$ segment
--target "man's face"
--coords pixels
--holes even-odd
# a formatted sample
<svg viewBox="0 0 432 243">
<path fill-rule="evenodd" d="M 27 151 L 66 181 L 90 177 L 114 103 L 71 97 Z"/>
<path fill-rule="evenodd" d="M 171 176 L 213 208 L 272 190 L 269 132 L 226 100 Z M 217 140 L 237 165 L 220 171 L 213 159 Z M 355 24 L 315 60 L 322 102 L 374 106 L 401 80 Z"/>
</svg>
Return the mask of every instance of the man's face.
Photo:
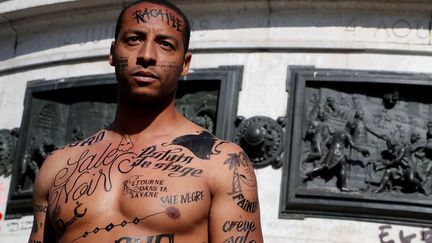
<svg viewBox="0 0 432 243">
<path fill-rule="evenodd" d="M 191 53 L 184 53 L 184 43 L 183 39 L 184 21 L 181 16 L 174 11 L 166 7 L 160 5 L 149 3 L 141 3 L 128 8 L 124 13 L 122 20 L 122 26 L 120 30 L 116 41 L 112 43 L 109 62 L 115 69 L 120 91 L 120 95 L 122 99 L 128 99 L 140 103 L 150 103 L 163 101 L 174 98 L 178 79 L 182 75 L 187 74 L 191 58 Z"/>
</svg>

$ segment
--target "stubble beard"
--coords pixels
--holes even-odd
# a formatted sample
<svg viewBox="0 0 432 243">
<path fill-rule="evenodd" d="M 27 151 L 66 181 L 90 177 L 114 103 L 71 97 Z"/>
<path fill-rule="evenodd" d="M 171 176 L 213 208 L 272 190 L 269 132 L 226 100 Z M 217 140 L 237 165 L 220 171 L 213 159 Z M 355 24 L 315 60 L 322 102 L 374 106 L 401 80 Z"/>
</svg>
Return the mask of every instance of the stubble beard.
<svg viewBox="0 0 432 243">
<path fill-rule="evenodd" d="M 125 105 L 131 108 L 141 110 L 150 108 L 153 109 L 162 109 L 171 103 L 175 98 L 177 87 L 168 90 L 163 87 L 158 87 L 156 90 L 149 87 L 139 87 L 134 91 L 126 81 L 122 87 L 119 83 L 118 90 L 118 96 L 117 101 L 123 105 Z"/>
<path fill-rule="evenodd" d="M 175 98 L 181 73 L 181 65 L 176 65 L 168 66 L 166 70 L 157 69 L 156 67 L 152 67 L 146 68 L 159 75 L 159 80 L 154 83 L 141 86 L 138 84 L 134 84 L 133 78 L 131 76 L 127 62 L 123 63 L 121 61 L 116 63 L 115 68 L 118 87 L 118 96 L 117 101 L 133 107 L 135 106 L 143 108 L 146 106 L 159 106 L 171 103 Z M 165 76 L 160 73 L 172 73 L 172 75 Z M 119 60 L 124 59 L 128 59 L 120 57 Z"/>
</svg>

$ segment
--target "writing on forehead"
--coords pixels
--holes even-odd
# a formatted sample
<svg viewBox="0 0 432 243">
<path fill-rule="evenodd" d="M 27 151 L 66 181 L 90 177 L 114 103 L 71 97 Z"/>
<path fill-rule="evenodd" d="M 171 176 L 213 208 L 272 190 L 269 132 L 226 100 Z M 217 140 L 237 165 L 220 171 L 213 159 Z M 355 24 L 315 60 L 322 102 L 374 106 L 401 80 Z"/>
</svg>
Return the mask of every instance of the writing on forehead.
<svg viewBox="0 0 432 243">
<path fill-rule="evenodd" d="M 183 24 L 182 20 L 178 18 L 169 11 L 166 8 L 165 11 L 156 8 L 152 8 L 150 9 L 146 8 L 144 9 L 135 11 L 132 15 L 138 24 L 141 23 L 148 23 L 146 22 L 152 18 L 158 18 L 165 22 L 166 22 L 167 26 L 169 26 L 175 29 L 180 32 L 182 32 L 182 28 Z"/>
</svg>

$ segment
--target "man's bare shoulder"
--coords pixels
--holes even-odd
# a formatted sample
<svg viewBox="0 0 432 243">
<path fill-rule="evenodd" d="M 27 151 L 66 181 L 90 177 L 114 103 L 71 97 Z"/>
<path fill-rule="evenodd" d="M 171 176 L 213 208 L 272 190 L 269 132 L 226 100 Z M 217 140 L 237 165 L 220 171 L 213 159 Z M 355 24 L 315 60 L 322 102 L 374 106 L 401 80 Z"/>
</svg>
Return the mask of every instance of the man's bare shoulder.
<svg viewBox="0 0 432 243">
<path fill-rule="evenodd" d="M 64 153 L 73 152 L 77 149 L 81 148 L 85 148 L 99 143 L 102 141 L 107 140 L 108 135 L 107 137 L 108 130 L 103 129 L 95 133 L 88 137 L 81 140 L 70 143 L 60 148 L 55 151 L 56 152 Z"/>
<path fill-rule="evenodd" d="M 221 153 L 221 145 L 229 143 L 229 142 L 220 139 L 206 130 L 196 130 L 194 131 L 190 131 L 174 138 L 171 142 L 172 145 L 176 145 L 181 146 L 187 149 L 193 153 L 196 157 L 202 160 L 206 160 L 215 159 L 213 158 Z"/>
<path fill-rule="evenodd" d="M 105 139 L 106 139 L 106 135 L 107 131 L 105 130 L 101 130 L 82 140 L 73 142 L 56 149 L 48 155 L 46 159 L 42 165 L 40 173 L 44 174 L 47 176 L 52 175 L 52 172 L 57 171 L 66 165 L 67 159 L 79 154 Z"/>
<path fill-rule="evenodd" d="M 251 179 L 255 181 L 255 178 L 252 165 L 247 155 L 240 146 L 232 142 L 225 140 L 219 138 L 204 129 L 200 131 L 192 132 L 180 136 L 174 139 L 171 143 L 177 145 L 187 148 L 190 151 L 198 158 L 205 162 L 205 166 L 208 170 L 208 174 L 211 184 L 219 186 L 221 181 L 227 181 L 227 178 L 231 178 L 234 173 L 247 173 Z"/>
</svg>

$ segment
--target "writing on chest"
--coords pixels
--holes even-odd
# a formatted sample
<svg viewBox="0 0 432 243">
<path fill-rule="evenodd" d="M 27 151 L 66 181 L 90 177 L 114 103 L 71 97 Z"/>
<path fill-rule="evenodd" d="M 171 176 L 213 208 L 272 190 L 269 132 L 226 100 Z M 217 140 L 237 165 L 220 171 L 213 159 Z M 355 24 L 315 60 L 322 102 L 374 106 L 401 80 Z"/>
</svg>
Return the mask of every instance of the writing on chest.
<svg viewBox="0 0 432 243">
<path fill-rule="evenodd" d="M 143 149 L 139 153 L 119 150 L 110 144 L 104 149 L 96 152 L 88 150 L 83 151 L 79 156 L 67 159 L 66 166 L 57 173 L 54 179 L 51 190 L 50 205 L 58 205 L 60 198 L 66 203 L 70 200 L 77 200 L 84 196 L 91 196 L 98 189 L 108 192 L 112 190 L 113 186 L 113 178 L 118 177 L 142 173 L 146 170 L 155 171 L 149 173 L 160 173 L 166 176 L 175 178 L 184 177 L 188 177 L 197 178 L 202 176 L 204 170 L 191 161 L 195 158 L 184 154 L 182 149 L 178 148 L 161 150 L 157 150 L 155 146 L 150 146 Z M 137 180 L 128 182 L 126 190 L 131 194 L 156 197 L 159 192 L 164 192 L 157 183 L 149 183 L 144 180 L 136 179 Z"/>
</svg>

